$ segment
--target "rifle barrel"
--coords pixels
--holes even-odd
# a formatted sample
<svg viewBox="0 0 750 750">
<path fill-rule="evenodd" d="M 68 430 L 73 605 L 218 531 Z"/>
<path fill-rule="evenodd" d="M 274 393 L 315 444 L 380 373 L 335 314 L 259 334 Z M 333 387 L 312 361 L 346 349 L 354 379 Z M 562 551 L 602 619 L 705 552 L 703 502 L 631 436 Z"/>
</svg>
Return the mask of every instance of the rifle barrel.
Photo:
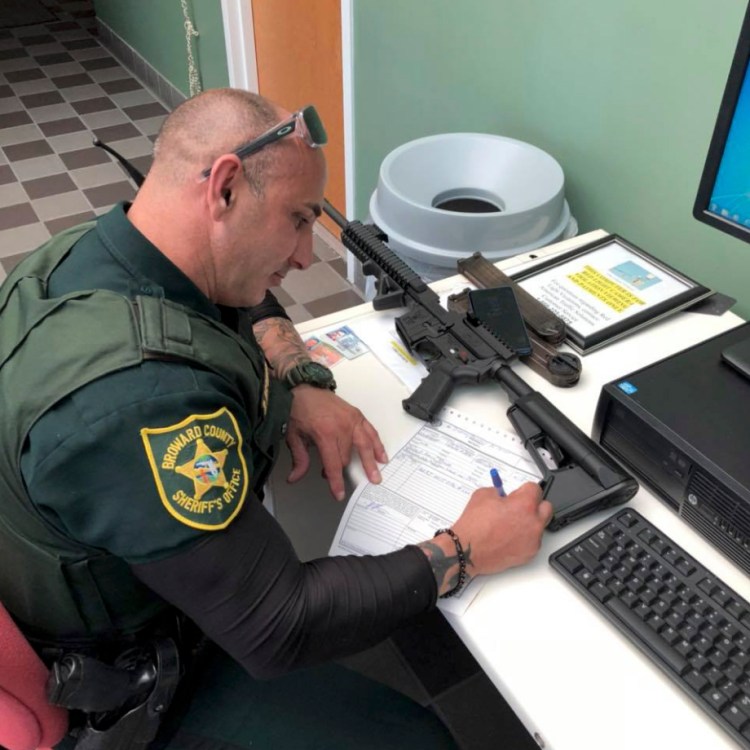
<svg viewBox="0 0 750 750">
<path fill-rule="evenodd" d="M 342 230 L 346 229 L 349 222 L 344 215 L 339 212 L 328 200 L 324 198 L 323 206 L 323 210 Z"/>
</svg>

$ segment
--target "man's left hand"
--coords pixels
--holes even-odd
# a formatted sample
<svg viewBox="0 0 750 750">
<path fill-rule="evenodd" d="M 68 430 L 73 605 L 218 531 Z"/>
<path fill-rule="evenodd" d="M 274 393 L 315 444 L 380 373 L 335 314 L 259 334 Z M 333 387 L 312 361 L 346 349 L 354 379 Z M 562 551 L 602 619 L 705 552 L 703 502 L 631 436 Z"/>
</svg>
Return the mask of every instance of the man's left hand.
<svg viewBox="0 0 750 750">
<path fill-rule="evenodd" d="M 302 478 L 309 468 L 310 460 L 308 446 L 312 441 L 317 446 L 323 465 L 323 471 L 334 497 L 341 502 L 345 497 L 343 468 L 350 463 L 353 446 L 357 451 L 368 480 L 377 484 L 382 480 L 377 463 L 386 463 L 388 458 L 377 431 L 358 409 L 337 396 L 331 391 L 303 384 L 292 389 L 293 401 L 285 438 L 292 456 L 292 469 L 288 477 L 288 482 L 295 482 Z"/>
</svg>

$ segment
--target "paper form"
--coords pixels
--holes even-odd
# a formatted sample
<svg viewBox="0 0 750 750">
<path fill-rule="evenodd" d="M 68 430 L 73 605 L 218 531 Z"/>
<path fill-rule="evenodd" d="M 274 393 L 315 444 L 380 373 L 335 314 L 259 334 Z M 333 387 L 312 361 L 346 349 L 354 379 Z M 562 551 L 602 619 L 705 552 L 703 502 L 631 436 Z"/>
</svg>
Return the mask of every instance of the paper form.
<svg viewBox="0 0 750 750">
<path fill-rule="evenodd" d="M 508 493 L 527 481 L 538 481 L 541 475 L 516 435 L 484 424 L 453 409 L 444 409 L 434 423 L 422 423 L 382 468 L 382 484 L 360 483 L 349 501 L 331 546 L 330 554 L 381 554 L 430 539 L 437 529 L 449 526 L 459 517 L 474 490 L 481 486 L 491 486 L 490 469 L 497 468 Z M 463 613 L 480 590 L 484 579 L 477 577 L 457 596 L 439 601 L 440 608 L 457 614 Z"/>
</svg>

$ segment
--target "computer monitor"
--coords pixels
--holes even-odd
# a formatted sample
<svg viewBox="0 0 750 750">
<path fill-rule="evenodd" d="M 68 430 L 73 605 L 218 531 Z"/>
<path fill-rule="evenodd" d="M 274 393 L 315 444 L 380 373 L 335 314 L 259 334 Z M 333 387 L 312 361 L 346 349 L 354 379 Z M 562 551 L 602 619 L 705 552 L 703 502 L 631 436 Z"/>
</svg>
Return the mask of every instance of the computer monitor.
<svg viewBox="0 0 750 750">
<path fill-rule="evenodd" d="M 750 243 L 750 5 L 745 16 L 710 146 L 693 211 L 695 218 Z"/>
</svg>

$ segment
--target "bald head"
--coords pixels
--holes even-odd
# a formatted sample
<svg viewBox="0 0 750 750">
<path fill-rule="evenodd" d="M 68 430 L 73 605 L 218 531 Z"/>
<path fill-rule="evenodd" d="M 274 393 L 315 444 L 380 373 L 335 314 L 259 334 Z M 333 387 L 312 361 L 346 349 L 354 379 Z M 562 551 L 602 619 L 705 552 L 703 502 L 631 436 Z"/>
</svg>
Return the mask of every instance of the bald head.
<svg viewBox="0 0 750 750">
<path fill-rule="evenodd" d="M 179 105 L 164 121 L 154 147 L 154 161 L 149 173 L 160 181 L 177 185 L 189 180 L 194 180 L 222 154 L 229 153 L 272 127 L 289 114 L 263 97 L 240 89 L 223 88 L 205 91 Z M 252 164 L 242 164 L 247 178 L 256 191 L 261 191 L 265 173 L 274 160 L 274 148 L 268 148 L 252 156 Z"/>
<path fill-rule="evenodd" d="M 234 89 L 213 89 L 185 101 L 166 119 L 155 145 L 155 160 L 126 215 L 132 224 L 213 302 L 234 306 L 259 305 L 268 288 L 279 285 L 290 269 L 305 269 L 312 261 L 312 227 L 323 205 L 327 165 L 321 148 L 313 148 L 303 137 L 281 137 L 244 159 L 233 152 L 291 117 L 290 113 L 257 95 Z M 200 176 L 209 169 L 207 180 Z"/>
</svg>

